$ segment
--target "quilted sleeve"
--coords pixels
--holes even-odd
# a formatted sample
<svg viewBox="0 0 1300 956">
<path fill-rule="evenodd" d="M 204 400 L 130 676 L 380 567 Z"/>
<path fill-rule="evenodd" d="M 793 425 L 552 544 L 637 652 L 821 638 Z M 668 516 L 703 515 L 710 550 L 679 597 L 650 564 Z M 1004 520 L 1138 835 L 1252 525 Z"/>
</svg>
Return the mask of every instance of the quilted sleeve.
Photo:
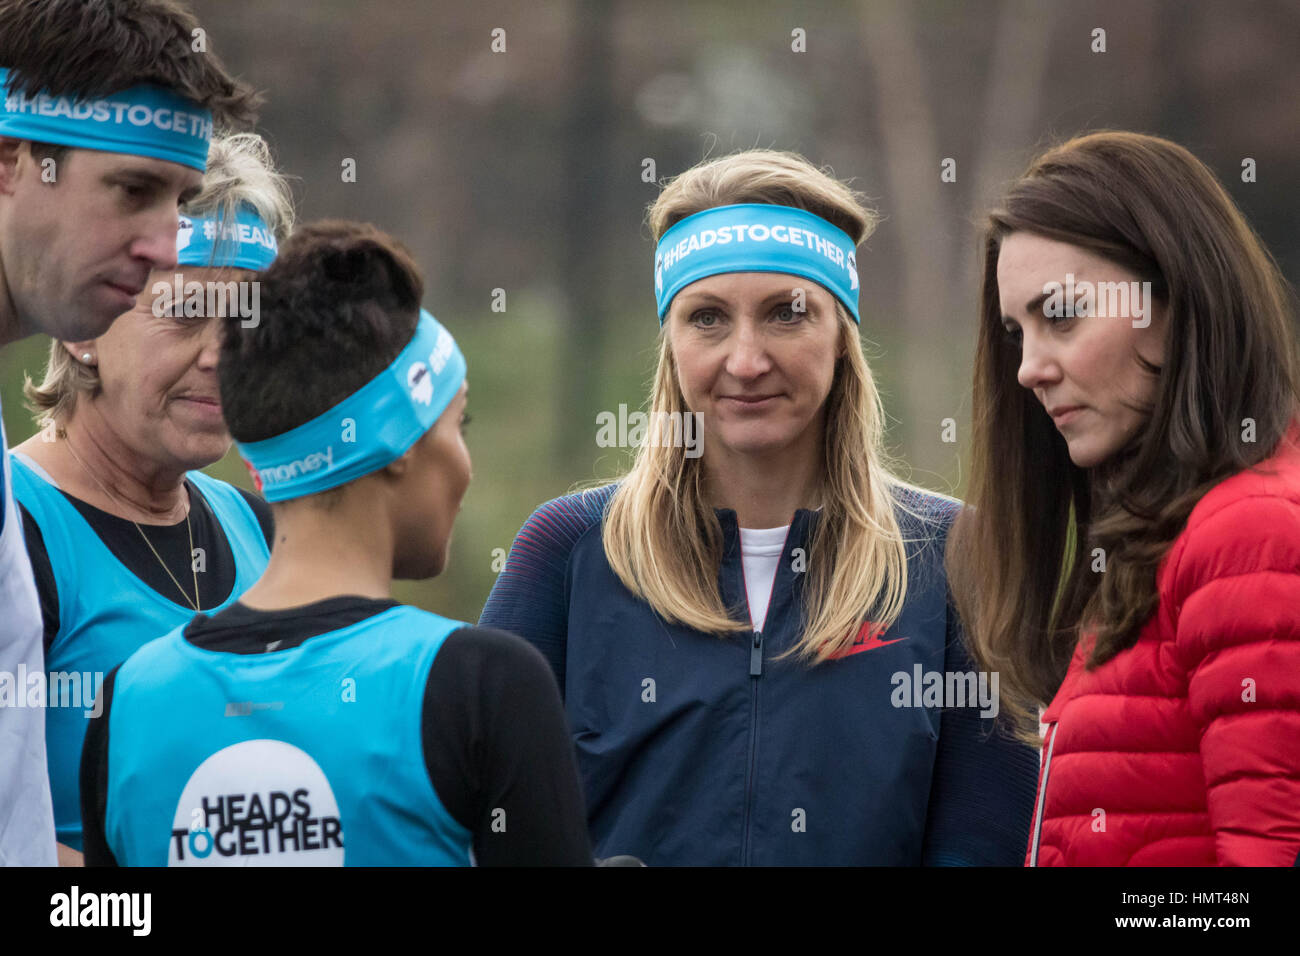
<svg viewBox="0 0 1300 956">
<path fill-rule="evenodd" d="M 1187 528 L 1173 567 L 1172 596 L 1176 613 L 1176 652 L 1187 674 L 1190 712 L 1201 728 L 1201 753 L 1207 791 L 1207 802 L 1219 865 L 1294 866 L 1300 849 L 1300 501 L 1274 495 L 1260 495 L 1236 499 Z"/>
<path fill-rule="evenodd" d="M 575 543 L 592 525 L 598 523 L 616 485 L 607 486 L 558 498 L 543 504 L 531 515 L 516 537 L 503 569 L 490 593 L 479 621 L 480 627 L 500 629 L 521 636 L 540 651 L 550 666 L 563 696 L 565 685 L 568 614 L 566 575 L 569 558 Z"/>
</svg>

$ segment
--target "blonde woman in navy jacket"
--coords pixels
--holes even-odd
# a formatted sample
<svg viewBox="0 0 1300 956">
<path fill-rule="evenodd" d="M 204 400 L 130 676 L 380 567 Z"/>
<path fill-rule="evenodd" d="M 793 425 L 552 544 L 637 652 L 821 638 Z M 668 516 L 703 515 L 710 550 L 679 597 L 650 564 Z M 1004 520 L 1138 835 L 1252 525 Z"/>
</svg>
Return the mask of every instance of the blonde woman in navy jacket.
<svg viewBox="0 0 1300 956">
<path fill-rule="evenodd" d="M 852 191 L 796 155 L 756 149 L 696 166 L 667 186 L 649 213 L 656 241 L 655 288 L 662 330 L 658 368 L 650 398 L 651 428 L 630 472 L 618 483 L 542 504 L 521 530 L 479 623 L 520 633 L 548 658 L 564 695 L 598 856 L 629 852 L 651 865 L 926 864 L 1018 865 L 1031 816 L 1036 756 L 996 727 L 996 703 L 980 706 L 978 689 L 997 698 L 991 675 L 975 675 L 946 588 L 942 553 L 958 503 L 908 485 L 888 471 L 882 450 L 883 411 L 859 341 L 856 249 L 875 223 Z"/>
</svg>

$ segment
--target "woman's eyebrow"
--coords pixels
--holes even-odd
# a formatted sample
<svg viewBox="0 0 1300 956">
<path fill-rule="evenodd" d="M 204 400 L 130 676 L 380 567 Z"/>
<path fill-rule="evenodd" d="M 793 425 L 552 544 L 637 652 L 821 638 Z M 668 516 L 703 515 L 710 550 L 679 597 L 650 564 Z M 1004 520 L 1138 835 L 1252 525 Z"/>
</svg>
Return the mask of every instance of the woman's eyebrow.
<svg viewBox="0 0 1300 956">
<path fill-rule="evenodd" d="M 1025 309 L 1027 313 L 1032 314 L 1038 311 L 1042 303 L 1048 298 L 1051 293 L 1049 291 L 1045 291 L 1031 299 L 1026 305 Z"/>
<path fill-rule="evenodd" d="M 806 291 L 806 287 L 797 285 L 787 290 L 774 292 L 763 299 L 761 303 L 766 304 L 780 300 L 788 300 L 794 297 L 798 291 Z"/>
<path fill-rule="evenodd" d="M 705 292 L 694 292 L 682 295 L 682 301 L 688 305 L 693 305 L 711 303 L 726 306 L 728 303 L 723 299 L 711 293 Z"/>
<path fill-rule="evenodd" d="M 709 303 L 724 306 L 730 306 L 730 301 L 710 293 L 701 291 L 683 295 L 683 302 L 692 305 L 704 304 Z M 769 294 L 760 300 L 760 304 L 765 305 L 778 300 L 789 300 L 796 294 L 796 290 L 804 287 L 793 285 L 790 289 L 777 291 Z"/>
<path fill-rule="evenodd" d="M 1048 291 L 1036 296 L 1027 303 L 1025 307 L 1027 313 L 1031 315 L 1038 311 L 1040 306 L 1050 294 Z M 1001 317 L 1003 324 L 1010 322 L 1019 322 L 1019 320 L 1007 313 L 1003 313 Z"/>
</svg>

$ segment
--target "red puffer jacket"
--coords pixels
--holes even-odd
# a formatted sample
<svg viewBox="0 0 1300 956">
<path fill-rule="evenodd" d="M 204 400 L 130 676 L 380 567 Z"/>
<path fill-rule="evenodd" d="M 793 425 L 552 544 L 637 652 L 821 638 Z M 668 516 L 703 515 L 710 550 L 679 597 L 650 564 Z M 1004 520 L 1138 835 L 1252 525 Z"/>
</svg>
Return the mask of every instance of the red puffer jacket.
<svg viewBox="0 0 1300 956">
<path fill-rule="evenodd" d="M 1083 668 L 1088 642 L 1080 642 L 1060 690 L 1041 718 L 1046 727 L 1035 814 L 1027 857 L 1027 865 L 1294 865 L 1300 846 L 1300 420 L 1271 459 L 1218 484 L 1198 502 L 1157 572 L 1159 606 L 1134 645 L 1092 672 Z"/>
</svg>

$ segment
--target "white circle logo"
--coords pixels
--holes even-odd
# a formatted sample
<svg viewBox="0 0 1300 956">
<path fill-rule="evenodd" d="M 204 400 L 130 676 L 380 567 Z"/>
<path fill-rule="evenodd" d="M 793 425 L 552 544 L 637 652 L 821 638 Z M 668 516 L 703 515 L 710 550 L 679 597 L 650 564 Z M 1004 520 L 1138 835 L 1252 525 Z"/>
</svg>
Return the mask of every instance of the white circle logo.
<svg viewBox="0 0 1300 956">
<path fill-rule="evenodd" d="M 204 760 L 191 776 L 180 796 L 169 841 L 168 866 L 342 866 L 344 861 L 344 835 L 336 800 L 321 767 L 304 751 L 281 740 L 259 739 L 228 746 Z"/>
</svg>

